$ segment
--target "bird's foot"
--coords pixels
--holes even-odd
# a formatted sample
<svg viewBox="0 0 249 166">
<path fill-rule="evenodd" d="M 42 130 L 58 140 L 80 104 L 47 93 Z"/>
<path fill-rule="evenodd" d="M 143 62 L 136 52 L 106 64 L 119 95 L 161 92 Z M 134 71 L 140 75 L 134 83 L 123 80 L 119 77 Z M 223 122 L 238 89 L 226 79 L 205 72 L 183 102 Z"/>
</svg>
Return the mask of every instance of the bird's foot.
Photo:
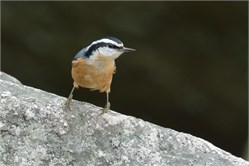
<svg viewBox="0 0 249 166">
<path fill-rule="evenodd" d="M 107 113 L 110 109 L 111 104 L 109 103 L 111 102 L 107 102 L 106 106 L 101 110 L 103 112 L 101 114 Z"/>
<path fill-rule="evenodd" d="M 71 110 L 70 106 L 72 102 L 72 97 L 74 96 L 69 96 L 66 101 L 65 104 L 65 108 Z"/>
</svg>

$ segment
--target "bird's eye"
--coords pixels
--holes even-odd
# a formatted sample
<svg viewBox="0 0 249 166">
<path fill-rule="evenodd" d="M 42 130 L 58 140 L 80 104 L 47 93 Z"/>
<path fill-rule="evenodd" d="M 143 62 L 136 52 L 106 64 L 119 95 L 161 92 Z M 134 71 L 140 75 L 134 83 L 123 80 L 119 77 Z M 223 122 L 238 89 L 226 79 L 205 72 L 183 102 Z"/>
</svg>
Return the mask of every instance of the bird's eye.
<svg viewBox="0 0 249 166">
<path fill-rule="evenodd" d="M 114 46 L 110 44 L 107 46 L 110 48 L 114 48 Z"/>
</svg>

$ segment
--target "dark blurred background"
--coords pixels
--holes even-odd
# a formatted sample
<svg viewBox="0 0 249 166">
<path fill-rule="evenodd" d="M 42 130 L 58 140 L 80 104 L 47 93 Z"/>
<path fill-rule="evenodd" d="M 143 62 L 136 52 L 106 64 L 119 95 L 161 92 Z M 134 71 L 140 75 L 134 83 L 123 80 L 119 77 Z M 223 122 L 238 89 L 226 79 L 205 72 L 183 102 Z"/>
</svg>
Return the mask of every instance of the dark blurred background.
<svg viewBox="0 0 249 166">
<path fill-rule="evenodd" d="M 115 36 L 122 40 L 127 47 L 135 48 L 137 52 L 124 54 L 116 61 L 117 69 L 113 82 L 111 96 L 112 109 L 121 113 L 134 116 L 159 125 L 176 130 L 189 133 L 207 140 L 217 146 L 238 156 L 246 158 L 248 124 L 247 86 L 248 24 L 248 2 L 2 2 L 1 14 L 2 70 L 7 73 L 17 78 L 24 84 L 38 88 L 67 97 L 72 87 L 72 81 L 70 73 L 71 67 L 71 60 L 78 51 L 95 40 L 105 36 Z M 82 88 L 74 92 L 75 99 L 92 103 L 98 106 L 105 106 L 105 94 L 94 92 Z"/>
</svg>

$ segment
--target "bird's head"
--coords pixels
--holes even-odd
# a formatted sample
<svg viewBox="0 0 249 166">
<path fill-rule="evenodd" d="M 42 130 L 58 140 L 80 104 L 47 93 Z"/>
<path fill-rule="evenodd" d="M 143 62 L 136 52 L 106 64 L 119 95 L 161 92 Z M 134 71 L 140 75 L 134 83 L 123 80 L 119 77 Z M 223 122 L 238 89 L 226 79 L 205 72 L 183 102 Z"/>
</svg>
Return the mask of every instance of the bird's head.
<svg viewBox="0 0 249 166">
<path fill-rule="evenodd" d="M 115 59 L 119 57 L 122 53 L 127 52 L 135 51 L 135 49 L 124 47 L 124 44 L 118 39 L 114 37 L 108 37 L 104 38 L 97 40 L 93 42 L 87 47 L 85 51 L 85 55 L 86 57 L 90 57 L 92 56 L 99 55 L 109 57 Z"/>
</svg>

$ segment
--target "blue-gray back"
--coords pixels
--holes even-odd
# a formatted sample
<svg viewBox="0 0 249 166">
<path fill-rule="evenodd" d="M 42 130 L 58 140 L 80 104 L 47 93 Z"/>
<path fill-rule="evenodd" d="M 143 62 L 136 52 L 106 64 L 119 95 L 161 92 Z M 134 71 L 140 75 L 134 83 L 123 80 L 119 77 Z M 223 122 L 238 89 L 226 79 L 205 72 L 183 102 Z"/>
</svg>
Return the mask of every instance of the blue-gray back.
<svg viewBox="0 0 249 166">
<path fill-rule="evenodd" d="M 80 58 L 86 58 L 85 53 L 86 55 L 86 48 L 81 49 L 76 55 L 75 54 L 74 60 L 76 60 Z"/>
</svg>

